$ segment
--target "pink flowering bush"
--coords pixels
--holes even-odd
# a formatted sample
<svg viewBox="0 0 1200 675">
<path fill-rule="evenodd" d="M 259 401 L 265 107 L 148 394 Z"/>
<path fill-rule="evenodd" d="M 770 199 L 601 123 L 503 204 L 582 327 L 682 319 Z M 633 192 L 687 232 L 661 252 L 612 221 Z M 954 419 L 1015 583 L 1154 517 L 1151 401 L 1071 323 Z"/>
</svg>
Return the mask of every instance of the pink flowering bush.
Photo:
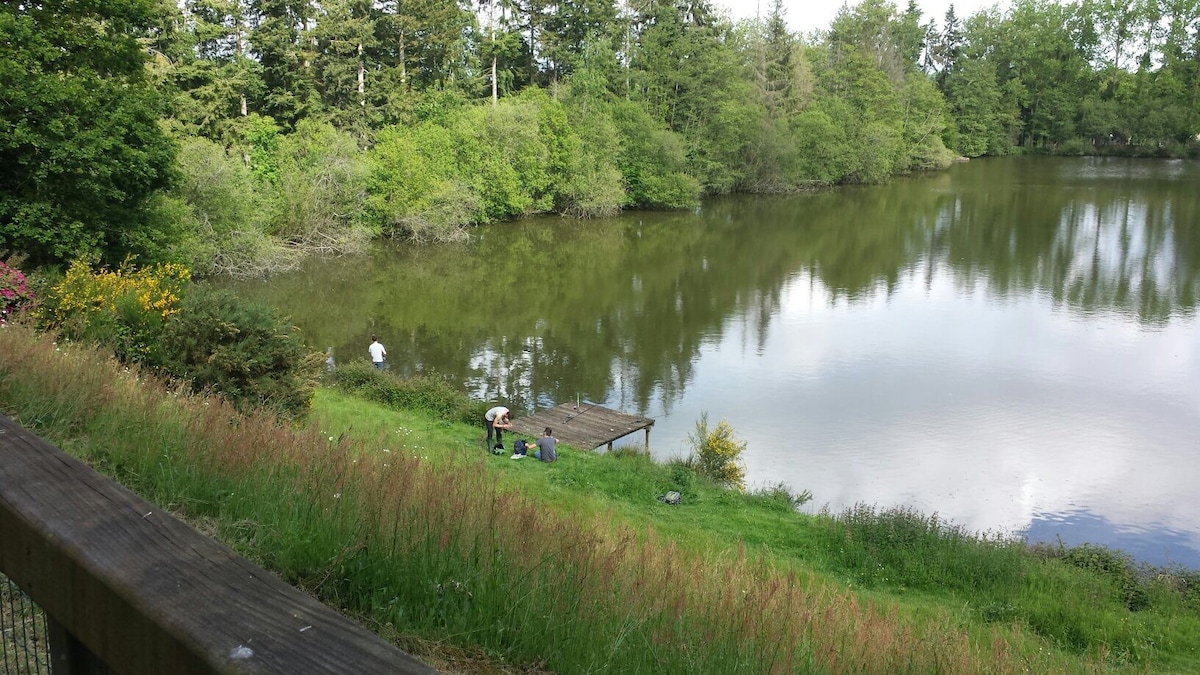
<svg viewBox="0 0 1200 675">
<path fill-rule="evenodd" d="M 18 269 L 0 260 L 0 323 L 4 323 L 11 315 L 23 309 L 33 301 L 33 295 L 28 287 L 25 275 Z"/>
</svg>

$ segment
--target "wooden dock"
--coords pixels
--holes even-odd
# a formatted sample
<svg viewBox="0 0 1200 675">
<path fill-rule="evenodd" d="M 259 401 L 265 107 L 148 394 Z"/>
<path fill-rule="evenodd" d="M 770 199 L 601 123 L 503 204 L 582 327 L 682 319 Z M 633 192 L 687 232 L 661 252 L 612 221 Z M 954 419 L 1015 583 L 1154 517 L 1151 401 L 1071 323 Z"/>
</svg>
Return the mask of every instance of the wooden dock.
<svg viewBox="0 0 1200 675">
<path fill-rule="evenodd" d="M 623 437 L 641 430 L 645 430 L 645 452 L 649 452 L 649 439 L 650 429 L 654 423 L 654 419 L 630 415 L 595 404 L 585 402 L 580 404 L 566 403 L 525 416 L 518 416 L 513 419 L 513 430 L 516 434 L 535 438 L 541 436 L 545 427 L 551 428 L 553 436 L 563 443 L 578 448 L 590 450 L 606 445 L 608 450 L 612 449 L 613 442 Z"/>
</svg>

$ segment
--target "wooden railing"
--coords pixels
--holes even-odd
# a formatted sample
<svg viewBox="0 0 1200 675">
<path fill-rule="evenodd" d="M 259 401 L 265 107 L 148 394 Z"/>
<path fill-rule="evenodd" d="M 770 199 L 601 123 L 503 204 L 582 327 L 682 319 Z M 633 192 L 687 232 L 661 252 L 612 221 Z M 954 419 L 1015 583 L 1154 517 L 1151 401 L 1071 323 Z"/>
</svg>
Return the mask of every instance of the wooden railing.
<svg viewBox="0 0 1200 675">
<path fill-rule="evenodd" d="M 315 674 L 433 673 L 431 669 L 370 632 L 158 508 L 0 415 L 0 570 L 45 610 L 50 622 L 50 656 L 56 675 L 110 671 L 119 675 L 212 673 Z"/>
</svg>

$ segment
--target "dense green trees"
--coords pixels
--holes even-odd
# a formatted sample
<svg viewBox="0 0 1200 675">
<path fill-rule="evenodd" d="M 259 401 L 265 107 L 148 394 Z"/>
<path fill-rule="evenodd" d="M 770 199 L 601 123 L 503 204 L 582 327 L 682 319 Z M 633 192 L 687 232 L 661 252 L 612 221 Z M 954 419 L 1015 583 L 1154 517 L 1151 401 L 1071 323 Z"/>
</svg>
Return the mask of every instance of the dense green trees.
<svg viewBox="0 0 1200 675">
<path fill-rule="evenodd" d="M 1006 152 L 1015 147 L 1064 152 L 1123 152 L 1133 154 L 1170 155 L 1196 154 L 1200 124 L 1198 64 L 1200 53 L 1200 6 L 1190 0 L 1117 2 L 1102 0 L 1056 3 L 1045 0 L 1016 0 L 1006 13 L 994 8 L 969 18 L 960 31 L 957 17 L 947 14 L 944 31 L 932 38 L 931 63 L 956 125 L 949 136 L 959 152 L 969 155 Z"/>
<path fill-rule="evenodd" d="M 803 38 L 789 31 L 782 2 L 776 0 L 764 19 L 733 24 L 706 0 L 643 3 L 606 0 L 490 0 L 477 7 L 454 0 L 121 0 L 104 4 L 59 0 L 4 6 L 0 31 L 11 48 L 0 56 L 0 176 L 0 248 L 24 250 L 39 262 L 64 261 L 86 253 L 117 262 L 127 254 L 189 262 L 199 273 L 261 274 L 311 250 L 353 250 L 374 234 L 443 242 L 461 238 L 470 224 L 546 211 L 587 217 L 626 208 L 680 208 L 706 195 L 734 191 L 787 191 L 815 185 L 883 181 L 896 174 L 945 166 L 954 153 L 970 156 L 1026 151 L 1194 155 L 1200 126 L 1200 5 L 1191 1 L 1016 0 L 1009 9 L 924 21 L 915 3 L 867 0 L 843 7 L 827 31 Z"/>
<path fill-rule="evenodd" d="M 173 183 L 174 145 L 157 124 L 164 109 L 148 78 L 147 53 L 136 39 L 149 30 L 154 7 L 150 0 L 114 0 L 102 3 L 59 0 L 36 3 L 3 3 L 0 13 L 0 131 L 0 248 L 23 251 L 36 263 L 96 254 L 117 263 L 127 254 L 162 252 L 174 234 L 155 208 L 156 196 Z"/>
</svg>

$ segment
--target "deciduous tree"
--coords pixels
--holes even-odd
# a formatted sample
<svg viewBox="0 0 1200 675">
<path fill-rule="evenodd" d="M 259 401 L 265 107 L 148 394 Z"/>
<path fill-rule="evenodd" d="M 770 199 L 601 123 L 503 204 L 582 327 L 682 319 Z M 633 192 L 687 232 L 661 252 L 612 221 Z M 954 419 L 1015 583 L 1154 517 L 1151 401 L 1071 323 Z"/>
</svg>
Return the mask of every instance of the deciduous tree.
<svg viewBox="0 0 1200 675">
<path fill-rule="evenodd" d="M 146 70 L 147 55 L 138 38 L 146 36 L 156 8 L 152 0 L 115 0 L 93 3 L 48 0 L 35 3 L 3 3 L 0 11 L 0 151 L 0 248 L 22 250 L 36 263 L 57 262 L 92 253 L 113 264 L 131 254 L 157 256 L 169 246 L 169 235 L 155 209 L 154 194 L 172 184 L 175 147 L 158 125 L 164 99 L 151 87 Z"/>
</svg>

